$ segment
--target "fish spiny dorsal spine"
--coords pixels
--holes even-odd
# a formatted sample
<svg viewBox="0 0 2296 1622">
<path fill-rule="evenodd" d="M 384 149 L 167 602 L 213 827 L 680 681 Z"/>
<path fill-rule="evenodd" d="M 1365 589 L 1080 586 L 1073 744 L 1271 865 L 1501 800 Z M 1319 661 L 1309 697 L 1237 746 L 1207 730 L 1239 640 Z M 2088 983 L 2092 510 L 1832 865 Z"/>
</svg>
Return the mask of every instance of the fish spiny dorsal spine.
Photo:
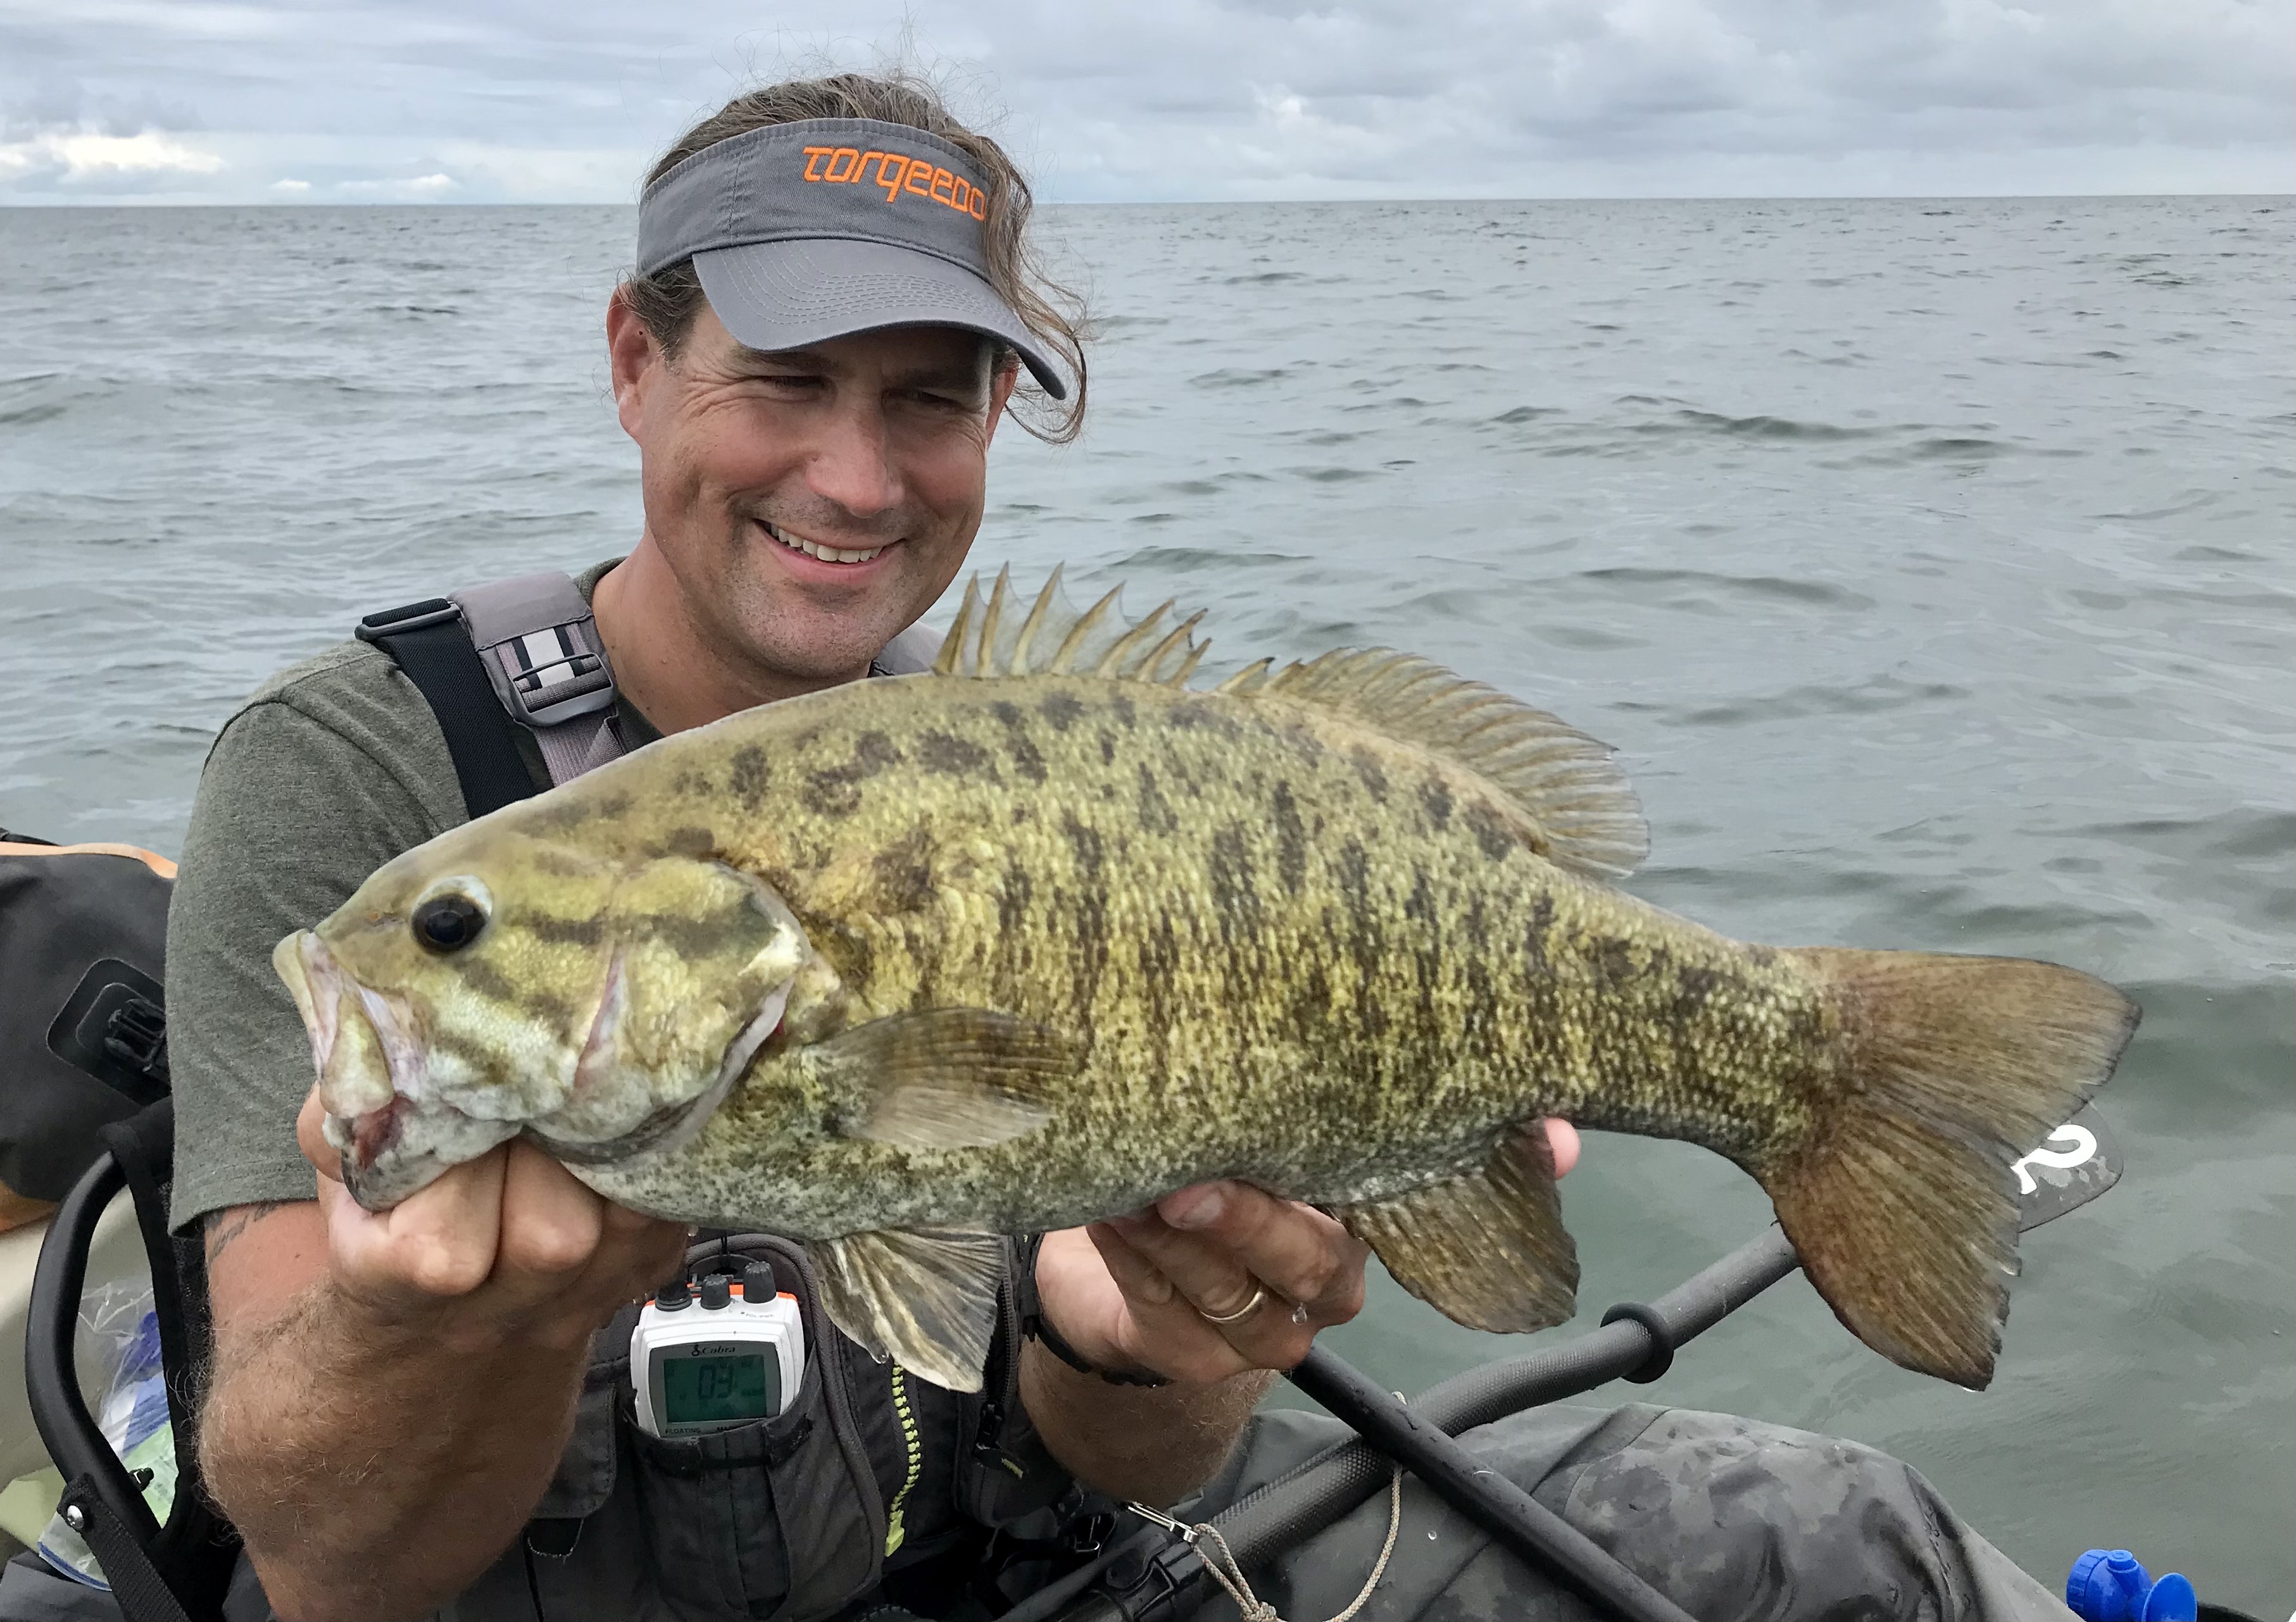
<svg viewBox="0 0 2296 1622">
<path fill-rule="evenodd" d="M 1549 714 L 1414 655 L 1374 648 L 1337 650 L 1272 673 L 1272 659 L 1250 665 L 1211 690 L 1214 695 L 1257 701 L 1283 700 L 1342 716 L 1374 732 L 1420 747 L 1476 774 L 1521 809 L 1528 842 L 1543 856 L 1582 875 L 1609 882 L 1632 872 L 1648 849 L 1639 804 L 1605 745 Z M 1177 603 L 1169 599 L 1136 623 L 1127 623 L 1119 608 L 1119 586 L 1079 615 L 1063 601 L 1056 569 L 1006 647 L 1003 646 L 1016 600 L 1007 568 L 984 600 L 977 575 L 970 582 L 936 668 L 942 675 L 991 678 L 1031 675 L 1028 653 L 1041 635 L 1061 637 L 1041 674 L 1184 688 L 1210 645 L 1194 636 L 1201 610 L 1159 635 Z M 1174 674 L 1162 672 L 1180 654 Z"/>
</svg>

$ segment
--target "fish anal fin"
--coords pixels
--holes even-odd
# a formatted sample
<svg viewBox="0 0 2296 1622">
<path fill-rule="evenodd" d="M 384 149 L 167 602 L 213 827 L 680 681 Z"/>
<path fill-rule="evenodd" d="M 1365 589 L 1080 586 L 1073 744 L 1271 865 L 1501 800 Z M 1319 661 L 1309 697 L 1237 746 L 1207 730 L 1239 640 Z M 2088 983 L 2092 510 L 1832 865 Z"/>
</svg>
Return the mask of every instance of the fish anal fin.
<svg viewBox="0 0 2296 1622">
<path fill-rule="evenodd" d="M 1385 1200 L 1333 1208 L 1333 1215 L 1376 1253 L 1388 1270 L 1406 1289 L 1464 1326 L 1496 1332 L 1529 1332 L 1565 1322 L 1573 1313 L 1578 1272 L 1574 1241 L 1562 1225 L 1551 1149 L 1543 1125 L 1536 1123 L 1509 1134 L 1481 1168 Z"/>
<path fill-rule="evenodd" d="M 1191 672 L 1210 644 L 1193 635 L 1200 613 L 1164 635 L 1160 628 L 1174 605 L 1168 602 L 1137 624 L 1125 620 L 1113 590 L 1081 613 L 1068 602 L 1056 569 L 1023 617 L 1003 574 L 985 598 L 977 576 L 969 582 L 957 615 L 945 638 L 935 673 L 946 676 L 988 678 L 1041 674 L 1087 673 L 1101 679 L 1176 685 L 1163 672 L 1177 665 Z"/>
<path fill-rule="evenodd" d="M 1304 664 L 1289 665 L 1250 692 L 1264 700 L 1280 699 L 1345 715 L 1363 725 L 1463 766 L 1499 791 L 1521 815 L 1531 848 L 1560 866 L 1603 881 L 1624 877 L 1648 854 L 1647 830 L 1636 798 L 1608 747 L 1553 716 L 1417 656 L 1386 649 L 1338 650 Z"/>
<path fill-rule="evenodd" d="M 1810 948 L 1791 954 L 1827 987 L 1841 1020 L 1839 1069 L 1819 1094 L 1808 1132 L 1754 1165 L 1812 1283 L 1851 1332 L 1899 1365 L 1980 1390 L 1990 1381 L 2017 1265 L 2018 1205 L 2012 1164 L 2041 1144 L 2109 1076 L 2136 1023 L 2136 1006 L 2113 987 L 2069 968 L 2021 959 Z"/>
<path fill-rule="evenodd" d="M 997 1321 L 999 1290 L 1005 1266 L 1005 1241 L 991 1233 L 888 1231 L 861 1233 L 808 1246 L 821 1287 L 823 1305 L 838 1329 L 873 1355 L 889 1356 L 905 1368 L 952 1392 L 980 1391 Z"/>
<path fill-rule="evenodd" d="M 873 1020 L 807 1047 L 804 1058 L 839 1107 L 837 1128 L 850 1137 L 911 1150 L 949 1150 L 993 1146 L 1040 1128 L 1050 1117 L 1049 1088 L 1075 1072 L 1080 1059 L 1074 1044 L 1043 1027 L 989 1009 L 956 1008 L 915 1011 Z"/>
</svg>

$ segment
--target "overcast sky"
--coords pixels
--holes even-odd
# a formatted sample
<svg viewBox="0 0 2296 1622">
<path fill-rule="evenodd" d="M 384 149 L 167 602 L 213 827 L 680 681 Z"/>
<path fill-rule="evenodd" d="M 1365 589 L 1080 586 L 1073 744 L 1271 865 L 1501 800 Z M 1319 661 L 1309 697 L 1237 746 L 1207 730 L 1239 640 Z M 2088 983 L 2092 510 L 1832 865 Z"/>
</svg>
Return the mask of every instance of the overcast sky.
<svg viewBox="0 0 2296 1622">
<path fill-rule="evenodd" d="M 1322 5 L 1280 0 L 1000 0 L 746 4 L 685 0 L 0 0 L 0 201 L 631 201 L 644 166 L 686 124 L 757 77 L 907 56 L 946 75 L 961 111 L 988 119 L 1055 201 L 1478 196 L 1902 195 L 2296 191 L 2296 0 L 1342 0 Z"/>
</svg>

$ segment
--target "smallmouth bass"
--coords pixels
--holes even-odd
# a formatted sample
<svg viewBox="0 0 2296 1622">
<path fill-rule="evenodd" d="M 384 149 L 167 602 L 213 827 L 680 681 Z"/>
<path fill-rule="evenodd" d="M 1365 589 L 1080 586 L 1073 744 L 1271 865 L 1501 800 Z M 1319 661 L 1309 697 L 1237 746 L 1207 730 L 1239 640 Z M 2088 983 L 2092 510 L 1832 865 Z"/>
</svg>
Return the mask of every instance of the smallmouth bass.
<svg viewBox="0 0 2296 1622">
<path fill-rule="evenodd" d="M 934 674 L 860 682 L 728 717 L 448 832 L 382 866 L 329 920 L 283 940 L 274 958 L 305 1020 L 348 1186 L 378 1209 L 508 1137 L 524 1135 L 610 1200 L 666 1217 L 808 1241 L 832 1319 L 852 1338 L 951 1389 L 979 1389 L 1006 1234 L 1078 1225 L 1212 1177 L 1236 1177 L 1332 1211 L 1414 1293 L 1472 1328 L 1527 1332 L 1570 1315 L 1578 1273 L 1538 1118 L 1700 1143 L 1760 1180 L 1818 1290 L 1853 1333 L 1903 1366 L 1982 1388 L 1997 1356 L 2018 1230 L 2012 1167 L 2107 1078 L 2136 1022 L 2133 1004 L 2088 975 L 2028 960 L 1742 945 L 1616 889 L 1644 849 L 1640 811 L 1606 749 L 1552 717 L 1406 653 L 1345 650 L 1276 671 L 1265 660 L 1208 691 L 1187 685 L 1205 645 L 1163 608 L 1128 627 L 1107 599 L 1078 616 L 1055 578 L 1032 605 L 971 586 Z"/>
</svg>

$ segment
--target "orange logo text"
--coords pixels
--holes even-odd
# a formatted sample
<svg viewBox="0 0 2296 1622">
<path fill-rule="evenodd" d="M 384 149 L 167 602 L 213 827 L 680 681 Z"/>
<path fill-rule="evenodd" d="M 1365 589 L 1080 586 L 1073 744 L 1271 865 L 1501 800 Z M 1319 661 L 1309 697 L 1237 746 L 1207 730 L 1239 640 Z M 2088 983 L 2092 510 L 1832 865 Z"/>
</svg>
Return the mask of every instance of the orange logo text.
<svg viewBox="0 0 2296 1622">
<path fill-rule="evenodd" d="M 986 217 L 986 193 L 961 176 L 926 160 L 892 152 L 809 145 L 802 150 L 808 160 L 802 177 L 808 183 L 858 184 L 866 176 L 872 184 L 883 187 L 888 203 L 897 202 L 905 193 L 929 199 L 980 220 Z"/>
</svg>

